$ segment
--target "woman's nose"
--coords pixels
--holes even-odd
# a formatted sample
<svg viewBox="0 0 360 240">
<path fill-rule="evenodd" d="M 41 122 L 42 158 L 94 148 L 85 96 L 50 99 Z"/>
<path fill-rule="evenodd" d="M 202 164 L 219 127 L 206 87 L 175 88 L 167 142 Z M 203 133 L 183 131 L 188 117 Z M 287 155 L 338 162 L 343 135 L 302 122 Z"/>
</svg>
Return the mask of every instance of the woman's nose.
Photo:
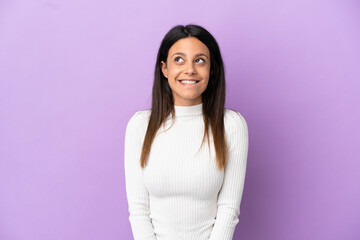
<svg viewBox="0 0 360 240">
<path fill-rule="evenodd" d="M 186 69 L 186 72 L 190 74 L 196 73 L 196 70 L 193 64 L 194 63 L 189 63 Z"/>
</svg>

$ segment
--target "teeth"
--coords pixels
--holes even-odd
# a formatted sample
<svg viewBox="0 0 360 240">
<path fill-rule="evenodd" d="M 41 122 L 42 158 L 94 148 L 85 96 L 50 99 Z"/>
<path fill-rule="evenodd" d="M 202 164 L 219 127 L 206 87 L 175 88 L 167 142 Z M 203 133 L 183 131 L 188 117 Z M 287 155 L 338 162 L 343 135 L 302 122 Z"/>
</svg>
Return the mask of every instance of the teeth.
<svg viewBox="0 0 360 240">
<path fill-rule="evenodd" d="M 196 83 L 196 81 L 185 80 L 181 80 L 181 82 L 186 83 Z"/>
</svg>

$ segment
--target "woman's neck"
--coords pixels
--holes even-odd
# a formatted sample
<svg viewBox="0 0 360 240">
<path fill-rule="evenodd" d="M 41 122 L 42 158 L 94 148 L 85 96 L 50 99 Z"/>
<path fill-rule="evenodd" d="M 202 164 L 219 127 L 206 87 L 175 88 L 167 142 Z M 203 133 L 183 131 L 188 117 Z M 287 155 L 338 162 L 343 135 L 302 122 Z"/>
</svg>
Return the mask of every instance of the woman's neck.
<svg viewBox="0 0 360 240">
<path fill-rule="evenodd" d="M 178 106 L 174 105 L 175 112 L 175 116 L 186 116 L 201 115 L 203 113 L 202 108 L 203 103 L 199 103 L 201 104 L 198 104 L 190 106 Z"/>
</svg>

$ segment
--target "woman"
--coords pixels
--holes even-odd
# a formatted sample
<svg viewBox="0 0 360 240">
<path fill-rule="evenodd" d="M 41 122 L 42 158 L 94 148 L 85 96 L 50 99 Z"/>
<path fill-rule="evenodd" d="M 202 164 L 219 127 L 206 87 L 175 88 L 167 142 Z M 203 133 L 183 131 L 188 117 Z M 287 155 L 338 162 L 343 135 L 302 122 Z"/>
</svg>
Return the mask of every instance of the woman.
<svg viewBox="0 0 360 240">
<path fill-rule="evenodd" d="M 197 25 L 179 25 L 172 28 L 165 36 L 158 51 L 152 95 L 152 109 L 139 111 L 134 114 L 127 124 L 125 138 L 125 157 L 124 161 L 127 199 L 129 208 L 131 228 L 135 239 L 188 239 L 201 240 L 205 239 L 218 240 L 232 239 L 238 220 L 244 183 L 248 150 L 248 132 L 247 123 L 240 113 L 224 108 L 225 98 L 225 77 L 222 58 L 217 42 L 207 30 Z"/>
</svg>

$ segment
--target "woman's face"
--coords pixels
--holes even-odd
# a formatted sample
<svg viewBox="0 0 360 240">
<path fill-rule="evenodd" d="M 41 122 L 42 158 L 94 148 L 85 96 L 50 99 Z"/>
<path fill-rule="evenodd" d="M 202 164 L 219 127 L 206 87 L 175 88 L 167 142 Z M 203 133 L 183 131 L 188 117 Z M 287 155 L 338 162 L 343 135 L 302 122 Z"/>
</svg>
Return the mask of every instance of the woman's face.
<svg viewBox="0 0 360 240">
<path fill-rule="evenodd" d="M 202 94 L 205 90 L 208 84 L 210 72 L 210 53 L 206 45 L 196 38 L 194 37 L 188 37 L 179 40 L 173 44 L 169 50 L 166 64 L 161 60 L 161 68 L 164 75 L 168 80 L 174 99 L 174 105 L 181 106 L 187 106 L 196 105 L 202 103 Z M 190 80 L 196 80 L 196 83 L 183 81 L 187 79 Z"/>
</svg>

